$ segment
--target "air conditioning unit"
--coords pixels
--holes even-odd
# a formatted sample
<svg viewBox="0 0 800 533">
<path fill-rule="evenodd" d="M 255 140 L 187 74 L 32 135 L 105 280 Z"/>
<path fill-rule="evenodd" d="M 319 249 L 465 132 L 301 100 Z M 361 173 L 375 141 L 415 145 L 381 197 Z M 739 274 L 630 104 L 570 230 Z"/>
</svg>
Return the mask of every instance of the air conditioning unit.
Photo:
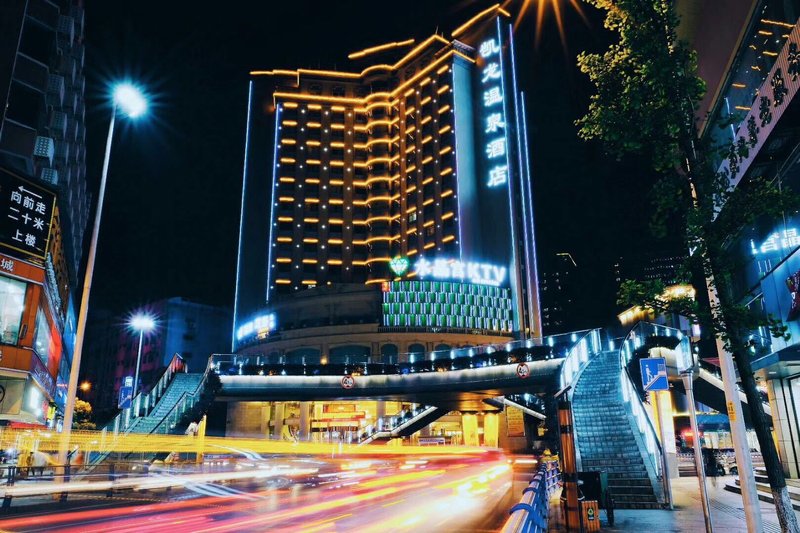
<svg viewBox="0 0 800 533">
<path fill-rule="evenodd" d="M 39 174 L 39 178 L 43 181 L 50 184 L 54 185 L 58 185 L 58 170 L 51 168 L 41 168 Z"/>
<path fill-rule="evenodd" d="M 55 152 L 55 144 L 53 139 L 49 137 L 37 136 L 34 146 L 33 154 L 34 158 L 45 159 L 52 165 Z"/>
</svg>

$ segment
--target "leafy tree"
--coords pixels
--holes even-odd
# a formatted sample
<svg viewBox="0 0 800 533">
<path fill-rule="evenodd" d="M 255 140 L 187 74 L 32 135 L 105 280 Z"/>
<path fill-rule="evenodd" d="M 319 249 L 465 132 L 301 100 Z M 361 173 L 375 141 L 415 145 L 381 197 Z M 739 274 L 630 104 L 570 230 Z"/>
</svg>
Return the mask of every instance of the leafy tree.
<svg viewBox="0 0 800 533">
<path fill-rule="evenodd" d="M 657 179 L 652 190 L 654 214 L 651 226 L 657 237 L 679 234 L 690 253 L 684 270 L 696 274 L 707 283 L 698 283 L 697 294 L 709 292 L 711 304 L 701 304 L 690 299 L 662 300 L 663 285 L 625 281 L 620 290 L 620 303 L 645 306 L 664 312 L 677 312 L 700 322 L 706 331 L 722 340 L 726 349 L 733 355 L 763 456 L 781 527 L 785 531 L 798 531 L 782 469 L 752 370 L 747 339 L 750 331 L 757 326 L 769 326 L 775 336 L 786 336 L 786 329 L 778 321 L 756 315 L 736 300 L 732 280 L 739 260 L 736 253 L 728 247 L 732 237 L 761 217 L 775 218 L 784 211 L 800 205 L 796 196 L 780 190 L 776 184 L 764 179 L 753 179 L 731 188 L 730 172 L 717 172 L 719 159 L 728 157 L 731 168 L 755 146 L 755 139 L 740 140 L 734 145 L 714 146 L 699 137 L 695 118 L 696 104 L 704 94 L 706 84 L 696 75 L 696 56 L 676 35 L 678 20 L 670 0 L 586 0 L 606 12 L 605 26 L 620 38 L 602 54 L 579 54 L 578 64 L 582 72 L 588 75 L 596 90 L 586 115 L 577 121 L 581 138 L 600 140 L 611 155 L 620 158 L 628 154 L 636 154 L 645 158 Z"/>
<path fill-rule="evenodd" d="M 88 402 L 80 399 L 76 399 L 73 421 L 73 429 L 80 430 L 92 430 L 96 429 L 96 424 L 92 421 L 93 415 L 93 410 L 91 404 Z"/>
</svg>

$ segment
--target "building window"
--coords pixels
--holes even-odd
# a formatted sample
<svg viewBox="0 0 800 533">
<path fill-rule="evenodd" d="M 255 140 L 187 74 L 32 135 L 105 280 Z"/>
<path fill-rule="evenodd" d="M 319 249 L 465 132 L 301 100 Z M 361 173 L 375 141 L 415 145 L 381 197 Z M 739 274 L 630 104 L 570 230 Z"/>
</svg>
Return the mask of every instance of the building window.
<svg viewBox="0 0 800 533">
<path fill-rule="evenodd" d="M 0 342 L 7 344 L 17 344 L 24 306 L 26 286 L 24 282 L 19 281 L 4 277 L 0 277 Z"/>
<path fill-rule="evenodd" d="M 47 366 L 50 357 L 52 345 L 52 340 L 50 330 L 46 316 L 42 309 L 39 309 L 37 313 L 36 324 L 36 330 L 34 342 L 34 349 L 44 365 Z"/>
</svg>

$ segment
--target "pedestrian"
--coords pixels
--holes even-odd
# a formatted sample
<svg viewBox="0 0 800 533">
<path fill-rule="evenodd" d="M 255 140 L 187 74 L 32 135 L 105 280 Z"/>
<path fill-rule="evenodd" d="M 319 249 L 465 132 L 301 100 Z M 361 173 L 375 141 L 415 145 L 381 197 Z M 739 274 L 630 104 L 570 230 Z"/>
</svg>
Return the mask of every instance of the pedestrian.
<svg viewBox="0 0 800 533">
<path fill-rule="evenodd" d="M 32 452 L 31 467 L 34 477 L 37 472 L 40 477 L 44 475 L 44 471 L 45 467 L 49 462 L 49 458 L 47 454 L 41 451 Z"/>
<path fill-rule="evenodd" d="M 185 435 L 193 437 L 197 435 L 199 430 L 199 426 L 197 422 L 196 421 L 192 421 L 187 428 L 186 432 L 185 430 Z"/>
<path fill-rule="evenodd" d="M 33 457 L 33 453 L 32 451 L 27 454 L 24 454 L 21 459 L 22 465 L 22 469 L 21 471 L 22 477 L 30 477 L 32 473 Z"/>
</svg>

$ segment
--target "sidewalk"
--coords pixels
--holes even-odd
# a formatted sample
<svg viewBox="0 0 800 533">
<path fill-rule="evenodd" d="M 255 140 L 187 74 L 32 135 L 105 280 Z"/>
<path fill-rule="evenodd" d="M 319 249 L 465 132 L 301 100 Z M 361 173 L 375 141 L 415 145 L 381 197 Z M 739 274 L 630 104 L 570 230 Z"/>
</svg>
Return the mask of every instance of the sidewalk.
<svg viewBox="0 0 800 533">
<path fill-rule="evenodd" d="M 601 509 L 602 531 L 617 531 L 658 533 L 665 532 L 704 532 L 705 528 L 697 478 L 693 477 L 685 477 L 672 480 L 675 507 L 674 511 L 664 510 L 615 510 L 615 527 L 608 527 L 605 512 Z M 708 488 L 713 526 L 715 531 L 723 531 L 726 533 L 747 532 L 741 496 L 724 490 L 725 484 L 732 481 L 732 477 L 708 478 Z M 781 533 L 772 503 L 760 502 L 763 523 L 765 533 Z M 557 494 L 555 500 L 551 500 L 550 531 L 566 531 L 560 523 L 560 512 Z"/>
</svg>

